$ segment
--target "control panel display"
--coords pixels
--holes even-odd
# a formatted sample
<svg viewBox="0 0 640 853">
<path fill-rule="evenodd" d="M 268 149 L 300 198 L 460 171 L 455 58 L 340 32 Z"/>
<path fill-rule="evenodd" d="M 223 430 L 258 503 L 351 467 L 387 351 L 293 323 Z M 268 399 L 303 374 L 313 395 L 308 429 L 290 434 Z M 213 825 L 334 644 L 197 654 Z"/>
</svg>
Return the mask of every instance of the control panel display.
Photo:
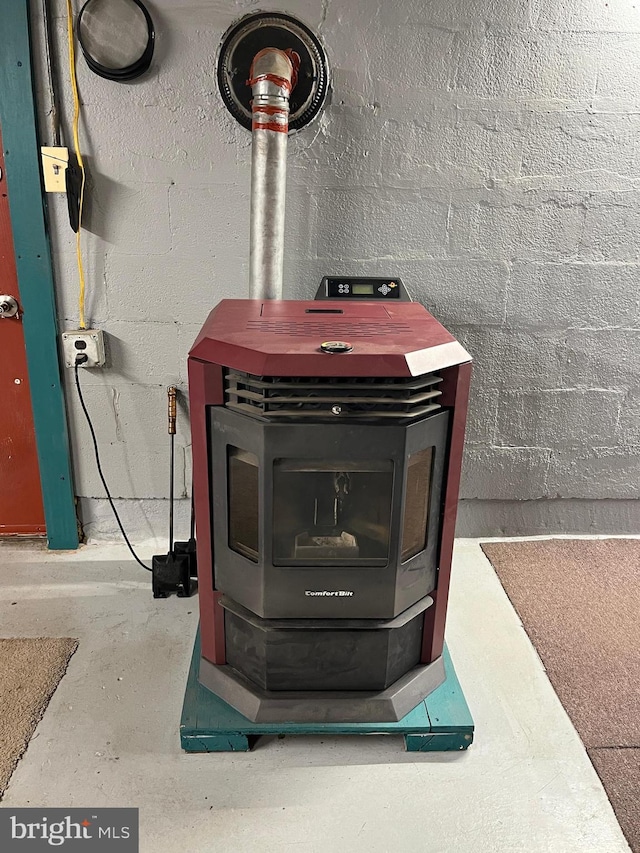
<svg viewBox="0 0 640 853">
<path fill-rule="evenodd" d="M 382 277 L 324 276 L 315 296 L 315 300 L 361 300 L 384 301 L 391 299 L 400 302 L 411 302 L 411 297 L 400 278 L 396 277 Z"/>
<path fill-rule="evenodd" d="M 401 284 L 399 280 L 390 279 L 336 278 L 326 278 L 326 297 L 331 299 L 338 298 L 356 298 L 401 299 Z"/>
</svg>

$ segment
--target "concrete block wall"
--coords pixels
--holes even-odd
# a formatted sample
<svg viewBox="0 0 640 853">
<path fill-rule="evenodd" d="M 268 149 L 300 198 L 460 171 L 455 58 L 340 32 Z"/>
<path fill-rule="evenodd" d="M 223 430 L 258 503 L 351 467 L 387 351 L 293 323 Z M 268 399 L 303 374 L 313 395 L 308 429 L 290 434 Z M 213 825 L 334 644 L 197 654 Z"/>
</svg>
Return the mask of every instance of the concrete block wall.
<svg viewBox="0 0 640 853">
<path fill-rule="evenodd" d="M 464 534 L 623 531 L 640 530 L 640 286 L 640 94 L 640 9 L 632 0 L 564 2 L 560 0 L 396 0 L 288 0 L 276 8 L 298 16 L 316 29 L 326 44 L 333 71 L 332 101 L 316 124 L 290 140 L 285 296 L 309 297 L 323 274 L 400 274 L 418 299 L 457 334 L 476 359 L 458 533 Z M 186 395 L 186 353 L 208 311 L 220 298 L 247 294 L 250 136 L 227 115 L 215 85 L 216 50 L 222 33 L 238 17 L 259 8 L 252 0 L 153 0 L 150 4 L 157 26 L 157 52 L 149 74 L 128 86 L 90 75 L 81 58 L 78 66 L 83 107 L 83 146 L 90 170 L 88 230 L 83 239 L 89 282 L 88 317 L 108 334 L 109 364 L 106 370 L 82 373 L 88 404 L 96 420 L 108 478 L 134 539 L 163 533 L 166 518 L 167 452 L 164 386 L 176 382 Z M 109 537 L 116 531 L 97 479 L 88 436 L 69 385 L 76 487 L 88 536 Z M 63 196 L 49 197 L 61 327 L 77 325 L 75 261 Z M 190 451 L 185 398 L 178 436 L 178 488 L 186 496 L 189 486 Z M 60 54 L 64 56 L 64 2 L 52 0 Z M 48 110 L 46 75 L 39 73 L 42 115 Z M 51 137 L 43 118 L 43 143 Z"/>
</svg>

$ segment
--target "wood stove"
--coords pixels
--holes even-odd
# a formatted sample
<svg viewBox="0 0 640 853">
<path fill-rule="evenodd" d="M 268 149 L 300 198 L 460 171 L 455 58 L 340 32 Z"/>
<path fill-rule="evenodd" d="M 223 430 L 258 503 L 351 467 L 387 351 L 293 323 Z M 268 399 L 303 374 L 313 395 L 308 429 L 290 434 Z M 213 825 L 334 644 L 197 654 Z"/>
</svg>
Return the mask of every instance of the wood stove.
<svg viewBox="0 0 640 853">
<path fill-rule="evenodd" d="M 471 360 L 465 350 L 422 306 L 409 300 L 399 279 L 372 280 L 326 279 L 315 301 L 223 300 L 211 313 L 191 351 L 189 365 L 202 644 L 201 682 L 254 721 L 391 721 L 402 717 L 444 680 L 442 650 Z"/>
</svg>

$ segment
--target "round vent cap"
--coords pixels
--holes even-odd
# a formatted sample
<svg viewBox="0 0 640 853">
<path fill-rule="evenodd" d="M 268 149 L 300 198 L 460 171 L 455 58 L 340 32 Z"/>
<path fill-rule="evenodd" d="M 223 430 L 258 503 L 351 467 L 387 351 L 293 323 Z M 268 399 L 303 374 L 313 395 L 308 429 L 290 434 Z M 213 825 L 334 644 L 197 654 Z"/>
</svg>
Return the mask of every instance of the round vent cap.
<svg viewBox="0 0 640 853">
<path fill-rule="evenodd" d="M 342 341 L 328 341 L 321 344 L 320 348 L 323 352 L 330 353 L 344 353 L 352 351 L 353 347 L 350 343 Z"/>
</svg>

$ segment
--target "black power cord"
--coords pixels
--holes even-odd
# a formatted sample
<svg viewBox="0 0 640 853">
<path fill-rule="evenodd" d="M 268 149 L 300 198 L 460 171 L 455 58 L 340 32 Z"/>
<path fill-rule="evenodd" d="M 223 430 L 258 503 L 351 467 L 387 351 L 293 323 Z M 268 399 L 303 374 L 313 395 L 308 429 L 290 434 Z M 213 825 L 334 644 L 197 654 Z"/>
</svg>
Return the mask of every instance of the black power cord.
<svg viewBox="0 0 640 853">
<path fill-rule="evenodd" d="M 83 397 L 79 376 L 79 368 L 87 359 L 87 355 L 78 355 L 74 364 L 75 380 L 77 391 L 81 406 L 89 428 L 93 444 L 95 458 L 98 472 L 108 500 L 123 538 L 132 556 L 141 567 L 150 572 L 152 571 L 151 567 L 147 566 L 138 556 L 135 552 L 126 533 L 114 503 L 102 470 L 97 439 L 91 419 Z"/>
</svg>

